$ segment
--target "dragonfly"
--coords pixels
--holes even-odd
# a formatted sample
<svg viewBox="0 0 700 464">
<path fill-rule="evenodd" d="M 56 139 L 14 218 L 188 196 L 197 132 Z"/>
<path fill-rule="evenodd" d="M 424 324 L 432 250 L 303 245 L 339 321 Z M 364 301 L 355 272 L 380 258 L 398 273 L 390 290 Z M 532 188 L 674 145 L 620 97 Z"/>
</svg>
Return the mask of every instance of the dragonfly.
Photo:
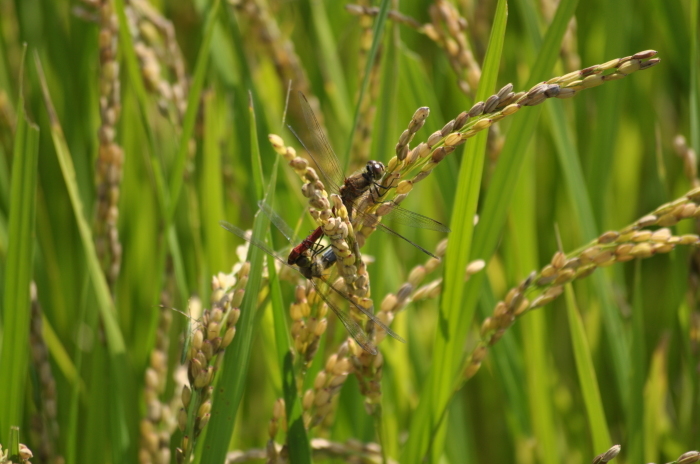
<svg viewBox="0 0 700 464">
<path fill-rule="evenodd" d="M 314 254 L 319 251 L 319 242 L 324 234 L 322 228 L 318 227 L 305 238 L 304 238 L 300 244 L 293 247 L 286 262 L 291 265 L 297 264 L 297 260 L 303 259 L 307 250 L 311 250 Z"/>
<path fill-rule="evenodd" d="M 220 221 L 220 225 L 228 231 L 247 241 L 278 261 L 283 265 L 292 269 L 308 280 L 319 295 L 342 323 L 351 336 L 364 350 L 373 355 L 377 355 L 377 349 L 366 332 L 351 316 L 348 309 L 342 309 L 330 300 L 329 295 L 323 291 L 326 287 L 348 301 L 350 305 L 364 314 L 375 324 L 385 330 L 387 334 L 401 342 L 405 342 L 405 340 L 388 327 L 372 313 L 372 308 L 367 309 L 356 303 L 345 293 L 325 280 L 324 271 L 336 263 L 336 256 L 330 248 L 323 251 L 317 243 L 312 247 L 315 251 L 305 250 L 295 262 L 291 263 L 280 254 L 272 249 L 265 243 L 249 235 L 241 229 L 225 221 Z M 261 202 L 261 210 L 268 216 L 270 220 L 291 243 L 299 242 L 292 230 L 276 212 L 266 203 Z"/>
<path fill-rule="evenodd" d="M 288 127 L 309 154 L 318 168 L 320 176 L 329 192 L 339 194 L 351 220 L 354 212 L 364 224 L 374 224 L 377 220 L 355 209 L 355 202 L 364 194 L 374 186 L 376 190 L 389 188 L 380 185 L 378 181 L 383 177 L 386 169 L 383 163 L 373 160 L 368 161 L 364 169 L 345 178 L 337 157 L 323 131 L 304 94 L 299 92 L 300 101 L 309 133 L 303 140 L 290 125 Z M 392 202 L 383 202 L 391 206 L 390 211 L 384 216 L 392 218 L 395 222 L 413 227 L 442 232 L 450 232 L 450 228 L 443 224 L 430 218 L 400 207 Z M 429 251 L 381 223 L 376 223 L 378 229 L 402 239 L 432 257 L 440 259 Z M 310 234 L 298 247 L 300 252 L 322 233 L 320 226 Z M 374 199 L 374 191 L 369 193 Z"/>
</svg>

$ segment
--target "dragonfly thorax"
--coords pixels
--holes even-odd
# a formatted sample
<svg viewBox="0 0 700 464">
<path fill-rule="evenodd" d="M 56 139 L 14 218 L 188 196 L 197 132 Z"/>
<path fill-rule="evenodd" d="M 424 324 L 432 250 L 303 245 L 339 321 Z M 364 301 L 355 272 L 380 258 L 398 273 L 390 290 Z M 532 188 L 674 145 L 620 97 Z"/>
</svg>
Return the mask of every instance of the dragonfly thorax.
<svg viewBox="0 0 700 464">
<path fill-rule="evenodd" d="M 311 254 L 309 250 L 306 251 L 299 256 L 293 264 L 296 265 L 302 275 L 307 279 L 316 278 L 322 278 L 325 271 L 336 262 L 336 257 L 331 249 L 327 249 L 324 253 Z"/>
<path fill-rule="evenodd" d="M 311 266 L 312 262 L 311 258 L 305 254 L 300 254 L 296 259 L 292 261 L 292 259 L 290 256 L 289 263 L 289 264 L 293 264 L 298 266 L 300 268 L 307 268 Z"/>
</svg>

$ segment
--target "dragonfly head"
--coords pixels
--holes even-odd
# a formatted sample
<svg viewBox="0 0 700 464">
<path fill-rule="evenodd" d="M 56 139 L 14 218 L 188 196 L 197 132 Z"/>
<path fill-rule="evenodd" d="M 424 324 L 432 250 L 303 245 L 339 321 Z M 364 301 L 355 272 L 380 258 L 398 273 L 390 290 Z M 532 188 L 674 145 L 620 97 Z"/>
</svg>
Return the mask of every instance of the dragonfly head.
<svg viewBox="0 0 700 464">
<path fill-rule="evenodd" d="M 385 172 L 385 167 L 382 162 L 371 160 L 367 164 L 365 170 L 365 177 L 371 180 L 377 181 L 382 178 Z"/>
</svg>

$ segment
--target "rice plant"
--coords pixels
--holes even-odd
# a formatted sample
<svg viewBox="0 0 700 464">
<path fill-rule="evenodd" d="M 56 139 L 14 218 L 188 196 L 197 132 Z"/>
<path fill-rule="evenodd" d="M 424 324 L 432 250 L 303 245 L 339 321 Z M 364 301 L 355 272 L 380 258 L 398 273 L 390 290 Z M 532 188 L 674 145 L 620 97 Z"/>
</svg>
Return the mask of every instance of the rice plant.
<svg viewBox="0 0 700 464">
<path fill-rule="evenodd" d="M 154 1 L 138 0 L 0 1 L 0 289 L 0 462 L 402 462 L 699 462 L 700 328 L 698 252 L 700 207 L 697 1 L 464 1 L 368 2 L 241 0 Z"/>
</svg>

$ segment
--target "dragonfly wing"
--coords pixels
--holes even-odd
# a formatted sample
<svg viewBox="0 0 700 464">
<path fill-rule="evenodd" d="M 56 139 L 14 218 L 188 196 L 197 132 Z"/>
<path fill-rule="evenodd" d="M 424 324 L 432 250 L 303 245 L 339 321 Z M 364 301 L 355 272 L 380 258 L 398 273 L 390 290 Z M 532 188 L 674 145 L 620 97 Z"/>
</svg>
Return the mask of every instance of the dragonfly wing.
<svg viewBox="0 0 700 464">
<path fill-rule="evenodd" d="M 396 223 L 416 228 L 444 232 L 451 232 L 450 228 L 443 224 L 431 218 L 403 208 L 390 201 L 382 204 L 391 206 L 391 210 L 383 216 L 389 218 Z"/>
<path fill-rule="evenodd" d="M 295 235 L 293 231 L 278 213 L 276 213 L 268 203 L 261 199 L 258 203 L 260 209 L 280 231 L 287 239 L 290 243 L 295 244 L 301 242 Z"/>
<path fill-rule="evenodd" d="M 338 159 L 332 148 L 312 110 L 310 105 L 303 93 L 299 92 L 299 98 L 305 119 L 308 131 L 308 137 L 301 138 L 290 128 L 294 134 L 307 151 L 314 161 L 318 168 L 322 179 L 327 188 L 331 189 L 335 192 L 338 192 L 340 187 L 344 182 L 344 175 L 339 163 Z"/>
<path fill-rule="evenodd" d="M 349 296 L 336 288 L 330 284 L 326 283 L 330 288 L 345 299 L 357 309 L 364 314 L 371 320 L 376 324 L 386 331 L 386 333 L 400 342 L 405 343 L 405 340 L 401 336 L 397 334 L 380 320 L 376 316 L 372 311 L 365 308 L 360 305 L 355 303 Z"/>
<path fill-rule="evenodd" d="M 287 260 L 275 251 L 271 249 L 268 245 L 263 242 L 254 238 L 241 229 L 225 221 L 219 221 L 219 224 L 225 229 L 230 232 L 247 241 L 269 255 L 270 255 L 282 263 L 286 266 L 290 267 L 298 272 L 297 269 L 287 264 Z"/>
<path fill-rule="evenodd" d="M 377 229 L 393 235 L 407 242 L 413 246 L 417 248 L 426 254 L 439 260 L 441 259 L 435 255 L 421 246 L 412 241 L 390 228 L 381 223 L 377 223 Z"/>
<path fill-rule="evenodd" d="M 377 355 L 377 347 L 371 342 L 369 337 L 356 321 L 351 318 L 347 313 L 337 307 L 318 287 L 316 283 L 312 280 L 312 282 L 317 292 L 332 310 L 345 327 L 348 332 L 357 343 L 366 351 L 373 355 Z"/>
</svg>

